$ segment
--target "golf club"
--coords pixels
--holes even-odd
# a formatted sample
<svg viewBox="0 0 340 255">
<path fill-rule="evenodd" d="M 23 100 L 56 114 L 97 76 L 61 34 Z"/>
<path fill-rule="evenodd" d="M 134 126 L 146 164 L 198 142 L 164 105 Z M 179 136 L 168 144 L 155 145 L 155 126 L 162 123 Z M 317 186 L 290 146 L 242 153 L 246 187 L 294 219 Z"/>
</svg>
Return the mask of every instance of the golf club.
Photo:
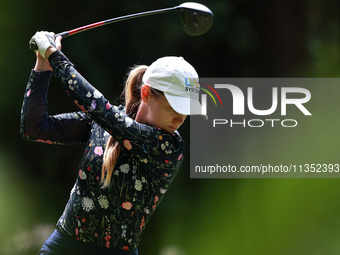
<svg viewBox="0 0 340 255">
<path fill-rule="evenodd" d="M 105 25 L 134 18 L 163 13 L 174 11 L 179 11 L 180 13 L 182 25 L 185 32 L 189 35 L 193 36 L 197 36 L 203 34 L 209 30 L 213 23 L 213 14 L 210 9 L 203 5 L 198 3 L 191 2 L 187 2 L 175 7 L 156 10 L 144 12 L 123 16 L 102 21 L 94 23 L 57 34 L 55 36 L 62 36 L 62 38 L 65 38 L 83 31 L 85 31 Z M 34 43 L 30 43 L 30 50 L 37 50 L 37 45 Z"/>
</svg>

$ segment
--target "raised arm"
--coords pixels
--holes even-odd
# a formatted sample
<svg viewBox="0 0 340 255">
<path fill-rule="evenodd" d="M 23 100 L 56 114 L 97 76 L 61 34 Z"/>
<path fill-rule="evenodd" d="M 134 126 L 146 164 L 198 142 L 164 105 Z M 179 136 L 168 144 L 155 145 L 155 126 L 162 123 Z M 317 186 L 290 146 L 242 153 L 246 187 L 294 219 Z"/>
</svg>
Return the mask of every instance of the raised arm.
<svg viewBox="0 0 340 255">
<path fill-rule="evenodd" d="M 36 51 L 36 63 L 34 68 L 31 72 L 24 96 L 24 99 L 21 111 L 20 130 L 21 135 L 26 139 L 33 141 L 42 142 L 52 144 L 71 144 L 85 142 L 87 139 L 92 121 L 83 112 L 66 113 L 52 116 L 48 115 L 47 106 L 47 92 L 52 71 L 48 60 L 42 57 L 40 53 Z M 61 48 L 60 41 L 59 42 L 59 48 Z"/>
</svg>

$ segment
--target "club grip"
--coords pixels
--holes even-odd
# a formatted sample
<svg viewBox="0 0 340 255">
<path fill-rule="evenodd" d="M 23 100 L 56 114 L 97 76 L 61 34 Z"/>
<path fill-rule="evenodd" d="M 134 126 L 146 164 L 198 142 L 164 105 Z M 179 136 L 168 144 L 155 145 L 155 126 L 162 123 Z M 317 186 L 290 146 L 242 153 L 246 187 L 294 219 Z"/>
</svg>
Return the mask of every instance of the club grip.
<svg viewBox="0 0 340 255">
<path fill-rule="evenodd" d="M 60 37 L 65 38 L 69 36 L 70 36 L 69 32 L 67 31 L 63 32 L 62 32 L 55 35 L 55 37 L 62 36 Z"/>
<path fill-rule="evenodd" d="M 38 47 L 36 43 L 34 42 L 30 42 L 29 45 L 29 49 L 33 51 L 38 50 Z M 66 32 L 62 32 L 55 35 L 55 38 L 59 36 L 62 36 L 60 37 L 65 38 L 69 36 L 70 35 L 69 32 L 65 31 Z"/>
</svg>

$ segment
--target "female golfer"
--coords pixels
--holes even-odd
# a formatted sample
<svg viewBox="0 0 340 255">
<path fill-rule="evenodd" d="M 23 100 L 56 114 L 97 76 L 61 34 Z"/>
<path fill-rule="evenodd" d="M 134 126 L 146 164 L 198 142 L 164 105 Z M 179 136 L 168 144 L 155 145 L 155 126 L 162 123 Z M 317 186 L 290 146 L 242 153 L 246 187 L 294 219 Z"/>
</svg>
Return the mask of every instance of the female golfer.
<svg viewBox="0 0 340 255">
<path fill-rule="evenodd" d="M 38 32 L 30 40 L 38 45 L 36 64 L 30 75 L 24 98 L 21 119 L 21 135 L 27 139 L 52 144 L 68 144 L 86 142 L 86 148 L 78 170 L 78 176 L 65 209 L 57 224 L 56 229 L 46 241 L 41 249 L 40 254 L 68 255 L 105 254 L 138 254 L 138 245 L 145 226 L 172 182 L 183 160 L 183 151 L 184 143 L 177 130 L 189 114 L 200 114 L 200 105 L 198 99 L 198 75 L 192 66 L 181 57 L 165 57 L 159 59 L 149 66 L 138 66 L 131 70 L 126 81 L 125 94 L 125 106 L 114 106 L 96 89 L 81 76 L 61 51 L 61 36 L 54 40 L 54 33 Z M 49 80 L 53 71 L 54 76 L 61 81 L 65 90 L 82 111 L 51 116 L 47 114 L 47 103 L 46 99 Z"/>
</svg>

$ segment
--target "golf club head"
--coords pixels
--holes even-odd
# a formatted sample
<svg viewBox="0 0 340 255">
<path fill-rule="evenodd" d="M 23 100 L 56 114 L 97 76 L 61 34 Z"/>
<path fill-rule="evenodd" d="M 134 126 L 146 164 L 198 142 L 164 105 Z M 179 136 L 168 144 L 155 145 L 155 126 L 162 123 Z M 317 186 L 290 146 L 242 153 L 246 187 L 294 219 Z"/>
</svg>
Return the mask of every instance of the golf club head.
<svg viewBox="0 0 340 255">
<path fill-rule="evenodd" d="M 208 31 L 211 27 L 213 23 L 213 14 L 211 10 L 205 6 L 201 4 L 192 2 L 187 2 L 178 6 L 180 12 L 182 25 L 184 30 L 188 35 L 195 36 L 201 35 Z"/>
</svg>

